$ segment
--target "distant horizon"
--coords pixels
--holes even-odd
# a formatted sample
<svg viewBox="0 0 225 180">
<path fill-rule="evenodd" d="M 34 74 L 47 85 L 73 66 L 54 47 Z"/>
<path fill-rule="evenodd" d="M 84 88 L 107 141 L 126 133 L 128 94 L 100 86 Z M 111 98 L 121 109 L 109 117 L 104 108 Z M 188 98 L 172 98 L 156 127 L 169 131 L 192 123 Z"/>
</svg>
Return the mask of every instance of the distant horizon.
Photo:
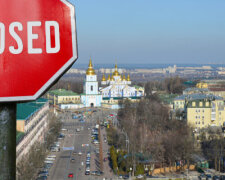
<svg viewBox="0 0 225 180">
<path fill-rule="evenodd" d="M 131 63 L 117 63 L 119 69 L 120 68 L 137 69 L 150 69 L 161 68 L 165 68 L 169 66 L 173 66 L 175 65 L 178 67 L 193 67 L 206 66 L 210 66 L 213 68 L 221 67 L 225 67 L 225 64 L 218 64 L 220 63 L 214 64 L 197 63 L 193 64 L 195 63 L 141 63 L 137 64 Z M 115 64 L 116 63 L 93 63 L 94 68 L 98 69 L 101 68 L 114 68 Z M 71 67 L 74 69 L 78 68 L 85 69 L 88 67 L 88 63 L 76 63 Z"/>
<path fill-rule="evenodd" d="M 220 0 L 216 1 L 208 0 L 169 0 L 122 0 L 107 1 L 103 0 L 94 1 L 92 0 L 79 1 L 81 0 L 68 0 L 75 5 L 76 17 L 78 48 L 78 63 L 88 63 L 90 57 L 93 57 L 93 63 L 104 63 L 106 62 L 113 63 L 117 60 L 118 63 L 131 64 L 139 62 L 143 64 L 155 63 L 164 64 L 168 63 L 171 64 L 195 63 L 204 64 L 224 64 L 225 62 L 225 23 L 224 19 L 225 15 L 225 1 Z"/>
</svg>

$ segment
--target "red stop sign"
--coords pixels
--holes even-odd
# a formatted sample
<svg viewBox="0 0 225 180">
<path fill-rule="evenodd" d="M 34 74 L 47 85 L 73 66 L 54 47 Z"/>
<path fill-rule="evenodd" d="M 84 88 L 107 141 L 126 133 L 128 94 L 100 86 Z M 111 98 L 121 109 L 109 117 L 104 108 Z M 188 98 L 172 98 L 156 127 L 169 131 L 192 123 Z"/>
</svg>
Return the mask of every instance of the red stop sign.
<svg viewBox="0 0 225 180">
<path fill-rule="evenodd" d="M 37 98 L 55 81 L 76 61 L 77 57 L 76 29 L 75 24 L 75 14 L 74 7 L 65 0 L 1 0 L 0 3 L 0 80 L 1 84 L 0 91 L 0 102 L 13 101 L 33 100 Z"/>
</svg>

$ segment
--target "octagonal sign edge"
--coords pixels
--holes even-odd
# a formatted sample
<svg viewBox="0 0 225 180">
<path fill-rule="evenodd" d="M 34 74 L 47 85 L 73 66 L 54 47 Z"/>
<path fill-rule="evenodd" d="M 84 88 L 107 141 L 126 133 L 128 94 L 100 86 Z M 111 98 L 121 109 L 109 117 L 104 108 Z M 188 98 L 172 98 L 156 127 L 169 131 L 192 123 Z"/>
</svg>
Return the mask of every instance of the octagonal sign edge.
<svg viewBox="0 0 225 180">
<path fill-rule="evenodd" d="M 10 102 L 27 101 L 34 100 L 41 96 L 53 83 L 69 69 L 77 59 L 78 58 L 77 41 L 76 28 L 75 15 L 75 11 L 74 6 L 67 1 L 65 0 L 58 0 L 60 1 L 66 5 L 70 10 L 71 31 L 72 41 L 72 57 L 49 79 L 48 80 L 34 95 L 22 96 L 16 96 L 4 97 L 0 97 L 0 102 Z"/>
</svg>

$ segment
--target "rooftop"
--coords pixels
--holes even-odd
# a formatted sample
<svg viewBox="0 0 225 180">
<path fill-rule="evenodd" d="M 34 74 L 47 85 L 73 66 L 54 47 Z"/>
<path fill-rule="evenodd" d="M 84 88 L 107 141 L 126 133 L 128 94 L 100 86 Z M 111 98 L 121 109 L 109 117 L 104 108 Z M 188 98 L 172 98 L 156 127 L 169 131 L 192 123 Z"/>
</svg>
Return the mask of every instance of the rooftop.
<svg viewBox="0 0 225 180">
<path fill-rule="evenodd" d="M 63 89 L 55 89 L 57 90 L 53 90 L 48 93 L 53 94 L 57 96 L 74 96 L 78 95 L 78 94 L 72 91 L 67 90 Z"/>
<path fill-rule="evenodd" d="M 18 103 L 17 106 L 17 111 L 16 116 L 17 120 L 25 120 L 27 119 L 40 109 L 41 107 L 45 105 L 45 103 L 49 100 L 42 98 L 40 98 L 35 101 L 30 102 L 26 103 Z"/>
<path fill-rule="evenodd" d="M 178 96 L 177 94 L 159 94 L 159 97 L 161 100 L 162 101 L 166 104 L 170 104 L 173 103 L 174 98 Z"/>
<path fill-rule="evenodd" d="M 190 87 L 192 88 L 188 88 L 183 91 L 186 92 L 195 91 L 198 92 L 207 92 L 210 90 L 207 88 L 202 88 Z"/>
<path fill-rule="evenodd" d="M 219 100 L 223 100 L 223 98 L 219 96 L 217 96 L 210 94 L 205 94 L 195 93 L 197 94 L 192 94 L 177 96 L 179 97 L 174 98 L 174 100 L 186 100 L 184 99 L 191 100 L 199 100 L 204 99 Z"/>
</svg>

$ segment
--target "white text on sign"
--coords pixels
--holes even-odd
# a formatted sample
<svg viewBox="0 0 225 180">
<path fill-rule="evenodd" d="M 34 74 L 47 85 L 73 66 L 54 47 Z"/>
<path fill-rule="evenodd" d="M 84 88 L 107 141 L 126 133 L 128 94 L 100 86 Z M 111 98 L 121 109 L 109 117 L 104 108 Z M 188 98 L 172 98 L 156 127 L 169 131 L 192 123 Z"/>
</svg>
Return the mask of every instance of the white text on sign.
<svg viewBox="0 0 225 180">
<path fill-rule="evenodd" d="M 60 39 L 59 26 L 58 22 L 54 21 L 46 21 L 45 24 L 45 31 L 46 49 L 46 53 L 55 53 L 59 52 L 60 48 Z M 41 47 L 35 48 L 33 46 L 33 40 L 38 40 L 38 34 L 33 33 L 33 28 L 38 27 L 42 25 L 40 21 L 29 21 L 31 22 L 27 22 L 27 42 L 28 54 L 41 54 L 43 51 Z M 13 37 L 17 44 L 17 49 L 13 46 L 9 46 L 9 52 L 13 54 L 18 54 L 22 53 L 23 49 L 23 41 L 15 31 L 15 27 L 16 29 L 17 27 L 18 31 L 23 31 L 23 27 L 21 23 L 19 22 L 12 22 L 9 26 L 9 32 L 12 37 Z M 6 39 L 5 38 L 6 27 L 5 26 L 1 21 L 0 24 L 0 54 L 2 54 L 5 50 L 6 49 L 5 44 Z M 56 46 L 52 47 L 51 40 L 51 34 L 50 27 L 54 28 L 55 45 Z"/>
</svg>

